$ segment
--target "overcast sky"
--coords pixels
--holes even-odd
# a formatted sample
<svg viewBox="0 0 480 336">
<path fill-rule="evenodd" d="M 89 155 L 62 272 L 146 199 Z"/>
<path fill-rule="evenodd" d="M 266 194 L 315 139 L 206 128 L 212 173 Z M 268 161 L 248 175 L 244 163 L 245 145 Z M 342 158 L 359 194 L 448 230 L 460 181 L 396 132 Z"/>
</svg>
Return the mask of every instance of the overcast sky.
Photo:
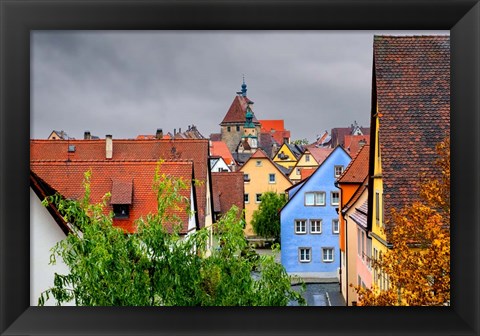
<svg viewBox="0 0 480 336">
<path fill-rule="evenodd" d="M 276 32 L 249 32 L 237 31 L 227 32 L 195 31 L 110 32 L 100 31 L 79 32 L 37 31 L 32 34 L 31 75 L 31 138 L 46 139 L 53 130 L 64 130 L 70 136 L 82 140 L 85 129 L 102 138 L 107 134 L 112 134 L 114 138 L 134 138 L 140 134 L 154 134 L 157 128 L 162 128 L 165 133 L 194 124 L 205 137 L 220 131 L 219 126 L 242 83 L 243 73 L 247 87 L 247 96 L 254 101 L 253 110 L 258 119 L 284 119 L 286 128 L 290 130 L 292 140 L 306 138 L 311 142 L 320 134 L 335 127 L 348 127 L 355 121 L 368 128 L 371 96 L 373 34 L 378 33 L 418 35 L 449 32 L 324 32 L 320 31 Z"/>
</svg>

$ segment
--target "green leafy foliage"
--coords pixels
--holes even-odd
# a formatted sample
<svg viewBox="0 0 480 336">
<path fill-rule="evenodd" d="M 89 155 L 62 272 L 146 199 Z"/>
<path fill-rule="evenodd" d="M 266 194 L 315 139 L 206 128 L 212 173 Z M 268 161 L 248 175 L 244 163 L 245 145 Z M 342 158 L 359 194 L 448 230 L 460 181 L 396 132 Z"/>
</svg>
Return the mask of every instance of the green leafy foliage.
<svg viewBox="0 0 480 336">
<path fill-rule="evenodd" d="M 186 185 L 185 181 L 159 174 L 158 169 L 153 185 L 158 195 L 158 211 L 137 221 L 137 234 L 127 234 L 112 225 L 112 214 L 104 215 L 109 195 L 105 196 L 100 204 L 90 204 L 90 172 L 85 173 L 85 198 L 79 202 L 64 199 L 58 195 L 48 197 L 43 204 L 54 203 L 66 220 L 72 224 L 73 232 L 52 248 L 51 263 L 55 263 L 57 258 L 61 258 L 70 270 L 67 275 L 55 274 L 53 286 L 42 293 L 38 305 L 44 305 L 49 298 L 53 298 L 59 306 L 72 300 L 77 306 L 284 306 L 291 300 L 306 304 L 301 294 L 291 290 L 289 277 L 282 266 L 274 261 L 274 256 L 252 256 L 240 252 L 248 249 L 243 233 L 243 223 L 239 220 L 238 209 L 234 207 L 217 223 L 220 247 L 212 251 L 210 256 L 204 257 L 209 234 L 205 228 L 185 237 L 178 234 L 180 219 L 170 209 L 189 209 L 188 200 L 179 193 Z M 173 231 L 166 231 L 167 224 L 173 224 Z M 276 246 L 274 253 L 279 253 Z"/>
<path fill-rule="evenodd" d="M 258 209 L 254 211 L 251 223 L 255 233 L 259 236 L 266 238 L 273 238 L 278 242 L 280 238 L 280 210 L 286 203 L 286 199 L 285 195 L 272 192 L 264 192 L 261 197 L 261 202 Z"/>
</svg>

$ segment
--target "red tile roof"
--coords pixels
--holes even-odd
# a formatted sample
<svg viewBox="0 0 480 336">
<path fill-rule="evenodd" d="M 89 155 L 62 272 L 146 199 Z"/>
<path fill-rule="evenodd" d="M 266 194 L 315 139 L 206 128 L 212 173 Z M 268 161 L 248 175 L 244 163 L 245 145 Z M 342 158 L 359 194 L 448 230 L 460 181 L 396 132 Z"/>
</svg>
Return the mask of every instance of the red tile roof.
<svg viewBox="0 0 480 336">
<path fill-rule="evenodd" d="M 236 96 L 233 101 L 222 122 L 221 121 L 221 125 L 227 123 L 244 123 L 246 120 L 245 114 L 246 114 L 247 103 L 252 101 L 249 98 L 241 96 Z M 256 119 L 255 114 L 252 120 L 255 124 L 259 124 L 258 120 Z M 252 112 L 253 113 L 252 105 L 250 105 Z"/>
<path fill-rule="evenodd" d="M 264 132 L 271 132 L 272 130 L 277 131 L 283 131 L 285 130 L 284 125 L 284 120 L 259 120 L 259 121 L 261 125 L 261 131 Z"/>
<path fill-rule="evenodd" d="M 361 146 L 361 142 L 366 143 L 364 144 L 369 144 L 370 140 L 370 135 L 346 135 L 344 141 L 344 148 L 351 154 L 349 155 L 354 155 L 360 150 Z"/>
<path fill-rule="evenodd" d="M 362 183 L 368 175 L 369 164 L 370 146 L 365 144 L 357 153 L 354 158 L 350 162 L 348 166 L 347 166 L 342 174 L 338 179 L 338 183 Z"/>
<path fill-rule="evenodd" d="M 301 181 L 307 178 L 312 175 L 315 171 L 317 169 L 311 168 L 300 168 Z"/>
<path fill-rule="evenodd" d="M 332 148 L 307 148 L 307 149 L 304 153 L 304 154 L 308 151 L 312 155 L 319 165 L 332 153 L 334 149 Z"/>
<path fill-rule="evenodd" d="M 211 146 L 210 147 L 210 155 L 213 156 L 218 156 L 222 157 L 227 165 L 233 164 L 234 160 L 234 159 L 231 153 L 226 144 L 222 141 L 210 141 Z"/>
<path fill-rule="evenodd" d="M 434 147 L 450 134 L 450 36 L 374 36 L 374 89 L 376 89 L 376 102 L 380 119 L 379 136 L 385 211 L 385 218 L 388 222 L 391 207 L 398 209 L 418 198 L 419 173 L 428 173 L 430 178 L 434 176 L 434 161 L 438 158 Z"/>
<path fill-rule="evenodd" d="M 36 161 L 54 161 L 69 162 L 73 164 L 84 161 L 90 162 L 101 161 L 105 162 L 118 161 L 140 161 L 144 160 L 148 161 L 167 160 L 189 160 L 193 161 L 194 175 L 195 179 L 205 182 L 196 187 L 196 201 L 198 209 L 198 218 L 200 227 L 204 227 L 205 223 L 206 193 L 206 185 L 208 170 L 208 157 L 209 145 L 207 139 L 139 140 L 113 139 L 113 155 L 112 159 L 106 159 L 105 155 L 106 139 L 98 140 L 61 140 L 57 141 L 39 140 L 30 140 L 30 156 L 31 162 Z M 69 145 L 75 146 L 75 152 L 68 152 Z"/>
<path fill-rule="evenodd" d="M 125 178 L 123 177 L 120 179 L 112 179 L 111 197 L 110 202 L 112 204 L 132 204 L 133 184 L 133 180 L 127 179 L 129 180 L 122 180 Z"/>
<path fill-rule="evenodd" d="M 130 199 L 131 204 L 128 219 L 113 219 L 114 225 L 123 229 L 128 232 L 135 232 L 134 220 L 152 213 L 157 213 L 157 197 L 153 188 L 155 172 L 158 165 L 157 161 L 75 161 L 71 162 L 65 161 L 46 161 L 36 160 L 31 162 L 30 169 L 36 176 L 66 198 L 78 200 L 82 199 L 84 195 L 84 173 L 91 170 L 91 193 L 90 197 L 91 203 L 100 203 L 104 195 L 108 192 L 112 192 L 112 199 L 104 211 L 105 215 L 113 210 L 113 198 L 116 192 L 120 192 L 120 199 L 116 200 L 125 205 L 127 193 L 132 192 Z M 160 167 L 160 173 L 180 178 L 186 181 L 192 181 L 193 162 L 163 162 Z M 186 233 L 188 228 L 188 213 L 183 212 L 175 212 L 180 218 L 182 222 L 182 228 L 181 233 Z M 190 198 L 191 190 L 191 182 L 190 187 L 180 192 L 182 196 Z M 172 230 L 172 223 L 166 224 L 168 230 Z"/>
<path fill-rule="evenodd" d="M 232 205 L 236 205 L 242 212 L 244 208 L 244 173 L 239 171 L 240 172 L 212 172 L 212 194 L 214 198 L 215 207 L 215 211 L 220 213 L 222 215 L 226 213 L 230 209 Z"/>
</svg>

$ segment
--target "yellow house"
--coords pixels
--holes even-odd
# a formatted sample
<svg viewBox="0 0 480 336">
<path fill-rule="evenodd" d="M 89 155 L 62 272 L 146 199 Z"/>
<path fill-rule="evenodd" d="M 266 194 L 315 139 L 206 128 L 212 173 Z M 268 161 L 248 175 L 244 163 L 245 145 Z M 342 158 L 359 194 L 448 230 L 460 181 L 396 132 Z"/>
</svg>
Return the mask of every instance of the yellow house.
<svg viewBox="0 0 480 336">
<path fill-rule="evenodd" d="M 255 236 L 251 223 L 253 212 L 258 209 L 261 195 L 265 192 L 272 191 L 280 194 L 285 192 L 286 189 L 292 186 L 291 182 L 284 174 L 281 170 L 261 149 L 258 149 L 245 163 L 240 169 L 244 174 L 244 188 L 245 214 L 246 226 L 244 232 L 247 237 L 251 237 Z"/>
<path fill-rule="evenodd" d="M 390 237 L 391 231 L 395 224 L 391 217 L 391 209 L 399 210 L 419 199 L 419 183 L 422 173 L 433 177 L 433 166 L 436 159 L 435 146 L 450 134 L 450 44 L 449 36 L 374 36 L 373 92 L 371 122 L 371 153 L 369 165 L 368 216 L 368 230 L 372 239 L 372 258 L 379 258 L 392 246 Z M 388 287 L 388 279 L 373 268 L 372 282 L 381 290 Z"/>
<path fill-rule="evenodd" d="M 294 144 L 283 143 L 273 158 L 274 162 L 288 169 L 292 169 L 296 164 L 298 160 L 302 154 L 304 150 L 302 146 Z"/>
<path fill-rule="evenodd" d="M 312 174 L 315 170 L 330 154 L 334 150 L 331 148 L 317 148 L 313 147 L 311 148 L 307 148 L 300 157 L 298 161 L 289 174 L 289 178 L 293 183 L 297 183 L 304 179 Z M 338 172 L 339 177 L 343 170 Z"/>
</svg>

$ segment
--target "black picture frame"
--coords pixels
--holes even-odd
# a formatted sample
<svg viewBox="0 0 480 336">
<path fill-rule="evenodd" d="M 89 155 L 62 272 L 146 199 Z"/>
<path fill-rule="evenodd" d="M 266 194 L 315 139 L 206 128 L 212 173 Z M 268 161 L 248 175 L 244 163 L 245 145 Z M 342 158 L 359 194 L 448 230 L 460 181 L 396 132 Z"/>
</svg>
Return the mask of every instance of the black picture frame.
<svg viewBox="0 0 480 336">
<path fill-rule="evenodd" d="M 376 334 L 381 335 L 479 335 L 479 330 L 479 192 L 480 46 L 480 4 L 473 0 L 389 1 L 340 0 L 334 1 L 294 0 L 172 1 L 144 1 L 0 0 L 1 49 L 0 182 L 0 334 L 5 335 L 142 335 L 146 334 L 173 335 L 318 335 Z M 220 308 L 137 308 L 29 307 L 29 189 L 30 30 L 80 30 L 89 29 L 153 30 L 157 29 L 206 30 L 234 29 L 239 30 L 315 30 L 319 29 L 352 30 L 451 30 L 452 82 L 451 88 L 452 198 L 452 306 L 435 308 L 413 307 L 409 308 L 359 307 Z"/>
</svg>

